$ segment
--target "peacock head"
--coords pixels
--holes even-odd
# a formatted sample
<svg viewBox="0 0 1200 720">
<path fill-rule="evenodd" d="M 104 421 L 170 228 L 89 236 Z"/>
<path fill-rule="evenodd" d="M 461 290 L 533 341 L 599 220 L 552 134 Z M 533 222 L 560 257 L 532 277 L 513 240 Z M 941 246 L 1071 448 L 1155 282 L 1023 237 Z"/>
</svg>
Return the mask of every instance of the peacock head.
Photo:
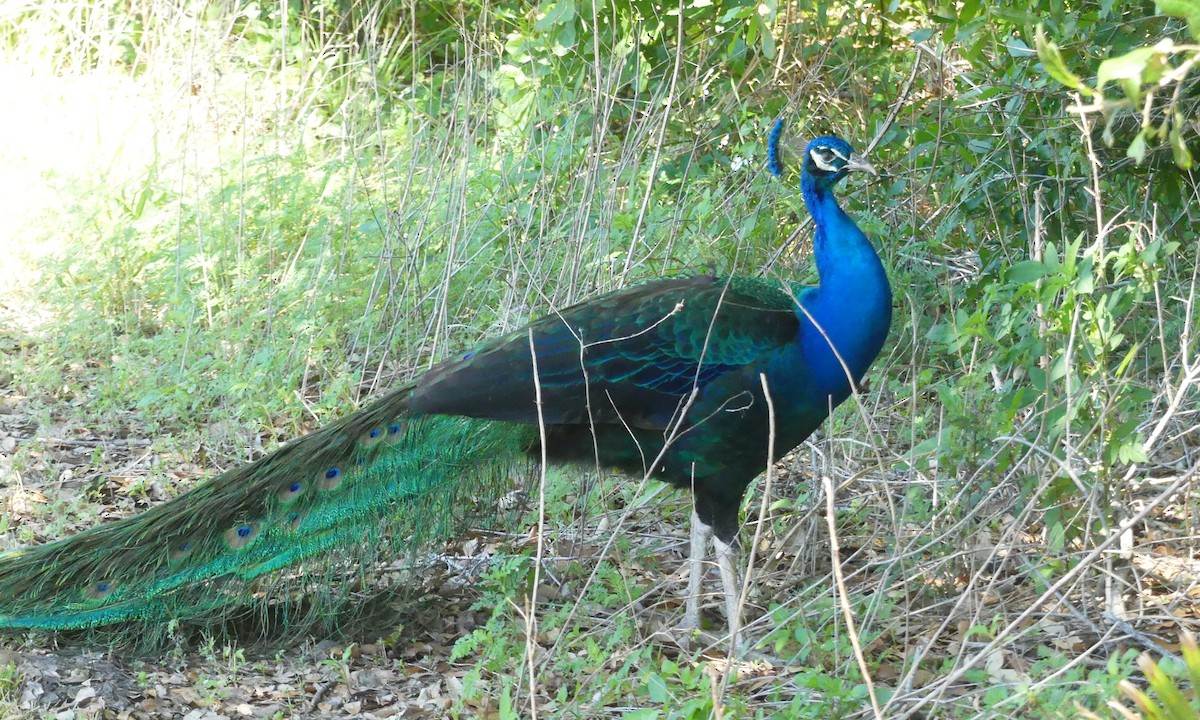
<svg viewBox="0 0 1200 720">
<path fill-rule="evenodd" d="M 835 136 L 813 138 L 801 152 L 802 162 L 802 183 L 810 182 L 821 189 L 831 187 L 851 172 L 862 171 L 877 175 L 875 168 L 861 156 L 855 152 L 848 142 Z M 783 120 L 777 120 L 770 134 L 768 146 L 768 163 L 770 171 L 778 177 L 782 174 L 783 169 L 781 144 L 785 143 L 783 136 Z"/>
<path fill-rule="evenodd" d="M 813 139 L 805 149 L 803 173 L 808 175 L 831 186 L 853 171 L 862 171 L 877 175 L 875 168 L 861 156 L 855 152 L 848 142 L 838 137 L 829 136 Z"/>
</svg>

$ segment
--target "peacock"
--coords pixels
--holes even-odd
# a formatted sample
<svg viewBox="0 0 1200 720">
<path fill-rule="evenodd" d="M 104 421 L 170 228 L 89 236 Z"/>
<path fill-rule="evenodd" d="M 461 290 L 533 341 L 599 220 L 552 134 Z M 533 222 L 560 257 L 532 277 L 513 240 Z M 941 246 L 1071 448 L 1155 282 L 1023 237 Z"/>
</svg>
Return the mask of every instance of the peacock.
<svg viewBox="0 0 1200 720">
<path fill-rule="evenodd" d="M 867 237 L 838 205 L 833 189 L 850 172 L 876 170 L 839 137 L 818 137 L 801 151 L 801 191 L 815 225 L 813 253 L 820 282 L 818 287 L 754 277 L 689 277 L 651 281 L 573 305 L 438 365 L 361 409 L 252 463 L 236 467 L 167 503 L 59 541 L 0 554 L 0 629 L 74 630 L 130 622 L 150 624 L 209 615 L 257 601 L 263 607 L 300 594 L 323 598 L 369 556 L 422 547 L 463 527 L 473 507 L 494 506 L 542 460 L 604 467 L 657 479 L 693 493 L 688 589 L 681 629 L 699 628 L 699 589 L 711 538 L 719 567 L 727 616 L 734 623 L 738 590 L 736 551 L 740 507 L 747 486 L 774 459 L 802 443 L 855 389 L 887 340 L 893 300 L 885 269 Z M 783 174 L 783 123 L 777 120 L 768 137 L 768 170 Z M 324 612 L 319 599 L 307 605 L 317 615 Z"/>
</svg>

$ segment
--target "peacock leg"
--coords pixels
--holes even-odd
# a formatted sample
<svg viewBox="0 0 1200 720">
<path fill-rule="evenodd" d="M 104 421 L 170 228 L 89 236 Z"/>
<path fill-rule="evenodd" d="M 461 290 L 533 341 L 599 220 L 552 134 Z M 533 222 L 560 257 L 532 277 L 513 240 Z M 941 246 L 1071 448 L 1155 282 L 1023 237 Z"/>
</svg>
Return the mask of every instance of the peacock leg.
<svg viewBox="0 0 1200 720">
<path fill-rule="evenodd" d="M 741 585 L 737 565 L 738 550 L 735 538 L 733 543 L 727 543 L 720 538 L 714 536 L 715 553 L 720 571 L 725 599 L 728 627 L 731 632 L 735 631 L 740 625 L 739 602 L 741 591 Z"/>
<path fill-rule="evenodd" d="M 680 630 L 689 631 L 700 629 L 699 602 L 701 584 L 709 539 L 713 536 L 713 528 L 701 520 L 694 508 L 691 519 L 689 565 L 689 578 L 687 594 L 685 600 L 685 613 L 682 623 L 678 626 Z"/>
</svg>

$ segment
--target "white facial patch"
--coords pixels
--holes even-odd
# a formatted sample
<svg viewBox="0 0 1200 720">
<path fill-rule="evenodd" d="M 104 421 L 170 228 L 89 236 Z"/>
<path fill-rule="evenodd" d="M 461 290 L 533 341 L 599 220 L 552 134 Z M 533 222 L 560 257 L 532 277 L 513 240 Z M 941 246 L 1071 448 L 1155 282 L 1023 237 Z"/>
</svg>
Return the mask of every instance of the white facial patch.
<svg viewBox="0 0 1200 720">
<path fill-rule="evenodd" d="M 834 165 L 834 159 L 839 158 L 844 162 L 848 162 L 847 158 L 835 149 L 826 147 L 821 147 L 810 150 L 810 156 L 816 166 L 820 169 L 826 172 L 837 172 L 839 168 Z"/>
</svg>

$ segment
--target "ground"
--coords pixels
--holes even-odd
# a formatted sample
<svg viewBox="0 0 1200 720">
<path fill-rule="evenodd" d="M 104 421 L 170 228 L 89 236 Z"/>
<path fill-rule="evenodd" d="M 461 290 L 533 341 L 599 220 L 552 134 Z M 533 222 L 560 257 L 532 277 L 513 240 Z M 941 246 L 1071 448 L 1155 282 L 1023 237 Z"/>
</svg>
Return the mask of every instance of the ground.
<svg viewBox="0 0 1200 720">
<path fill-rule="evenodd" d="M 990 683 L 1028 693 L 1020 715 L 1037 716 L 1037 689 L 1065 676 L 1080 684 L 1135 649 L 1177 654 L 1174 638 L 1182 620 L 1196 617 L 1198 564 L 1190 553 L 1191 517 L 1161 491 L 1180 476 L 1165 472 L 1131 499 L 1131 511 L 1159 502 L 1148 518 L 1136 524 L 1128 563 L 1114 550 L 1086 562 L 1117 583 L 1135 583 L 1120 594 L 1129 607 L 1120 618 L 1103 603 L 1104 586 L 1095 578 L 1050 588 L 1043 581 L 1069 576 L 1036 532 L 1016 531 L 1018 513 L 1013 496 L 997 492 L 982 508 L 960 552 L 932 557 L 867 530 L 887 515 L 878 491 L 902 487 L 862 482 L 839 489 L 838 540 L 845 585 L 855 598 L 858 626 L 871 636 L 860 645 L 876 686 L 919 705 L 923 698 L 956 711 L 975 705 L 985 717 Z M 455 654 L 456 643 L 489 623 L 493 607 L 480 603 L 484 573 L 537 544 L 531 525 L 508 534 L 475 532 L 426 556 L 418 599 L 388 616 L 386 630 L 354 630 L 347 637 L 239 647 L 236 642 L 219 642 L 150 654 L 107 650 L 78 639 L 31 636 L 0 651 L 0 705 L 28 717 L 201 718 L 242 717 L 504 717 L 511 670 L 488 672 L 485 647 Z M 656 698 L 652 679 L 645 694 L 597 689 L 595 705 L 580 691 L 580 678 L 619 669 L 630 657 L 677 663 L 711 679 L 714 709 L 733 696 L 741 709 L 786 708 L 789 699 L 830 697 L 814 687 L 809 665 L 845 650 L 823 644 L 820 627 L 835 618 L 836 593 L 821 506 L 798 510 L 783 535 L 764 525 L 747 635 L 756 646 L 728 660 L 728 644 L 715 635 L 709 648 L 686 651 L 660 633 L 679 618 L 684 528 L 678 502 L 666 512 L 642 512 L 622 531 L 626 541 L 608 552 L 607 562 L 628 586 L 649 590 L 627 602 L 585 603 L 571 626 L 597 635 L 621 630 L 633 616 L 634 633 L 618 652 L 597 667 L 572 669 L 557 626 L 538 632 L 531 646 L 539 664 L 550 655 L 564 661 L 539 665 L 537 694 L 542 712 L 573 708 L 581 716 L 620 716 Z M 0 378 L 0 468 L 17 480 L 0 491 L 10 526 L 5 541 L 41 542 L 162 502 L 169 494 L 153 480 L 167 476 L 185 486 L 204 477 L 203 449 L 190 448 L 174 456 L 156 449 L 134 415 L 111 422 L 112 436 L 100 436 L 72 420 L 72 404 L 87 401 L 70 393 L 38 398 L 22 396 L 7 375 Z M 537 599 L 550 618 L 572 604 L 592 562 L 606 550 L 608 514 L 581 533 L 558 527 L 544 549 L 547 558 Z M 807 617 L 793 638 L 779 638 L 778 608 Z M 781 473 L 774 493 L 793 498 L 805 475 Z M 0 352 L 21 352 L 19 332 L 4 333 Z M 382 586 L 399 565 L 371 571 Z M 525 600 L 519 591 L 507 600 L 519 609 Z M 1044 707 L 1044 715 L 1063 715 L 1062 708 Z M 913 528 L 912 538 L 925 537 L 929 528 Z M 66 516 L 44 512 L 47 506 L 62 508 Z M 21 470 L 11 460 L 20 452 Z"/>
</svg>

